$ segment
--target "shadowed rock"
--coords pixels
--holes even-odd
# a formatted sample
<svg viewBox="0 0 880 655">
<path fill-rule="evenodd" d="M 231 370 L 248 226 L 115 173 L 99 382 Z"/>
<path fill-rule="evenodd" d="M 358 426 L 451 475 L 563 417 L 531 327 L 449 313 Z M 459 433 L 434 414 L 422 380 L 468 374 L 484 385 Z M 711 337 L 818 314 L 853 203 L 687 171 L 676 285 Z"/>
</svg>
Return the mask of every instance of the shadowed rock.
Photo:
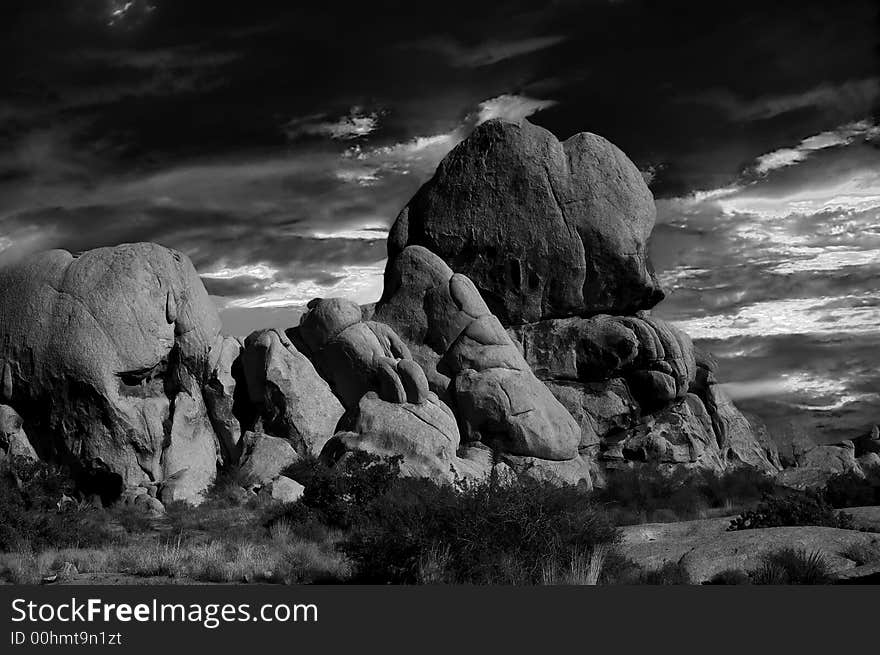
<svg viewBox="0 0 880 655">
<path fill-rule="evenodd" d="M 336 426 L 344 412 L 344 408 L 306 356 L 299 352 L 282 331 L 271 330 L 253 332 L 246 340 L 241 357 L 244 375 L 250 400 L 259 415 L 263 428 L 273 436 L 288 439 L 298 453 L 317 455 L 336 430 Z"/>
<path fill-rule="evenodd" d="M 646 245 L 657 215 L 652 196 L 637 168 L 617 147 L 596 134 L 580 133 L 560 144 L 553 134 L 526 121 L 516 124 L 494 119 L 481 125 L 442 161 L 432 179 L 421 188 L 397 218 L 388 237 L 389 272 L 406 245 L 421 245 L 440 256 L 451 268 L 473 280 L 492 312 L 506 325 L 560 317 L 601 313 L 629 313 L 654 306 L 663 296 L 647 260 Z"/>
</svg>

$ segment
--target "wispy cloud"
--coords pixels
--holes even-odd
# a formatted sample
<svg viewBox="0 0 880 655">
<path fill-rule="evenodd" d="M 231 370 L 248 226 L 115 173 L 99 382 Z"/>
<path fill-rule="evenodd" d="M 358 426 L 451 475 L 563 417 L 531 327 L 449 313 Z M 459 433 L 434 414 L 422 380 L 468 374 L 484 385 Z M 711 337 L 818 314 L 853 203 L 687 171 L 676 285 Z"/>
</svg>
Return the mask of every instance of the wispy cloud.
<svg viewBox="0 0 880 655">
<path fill-rule="evenodd" d="M 759 156 L 754 166 L 754 171 L 761 176 L 773 170 L 793 165 L 803 161 L 816 151 L 850 144 L 857 139 L 872 139 L 880 137 L 880 128 L 870 121 L 865 120 L 857 122 L 845 124 L 834 129 L 817 134 L 804 139 L 795 146 L 770 152 Z"/>
<path fill-rule="evenodd" d="M 366 112 L 360 107 L 356 106 L 351 108 L 348 114 L 333 120 L 325 120 L 327 114 L 315 114 L 290 120 L 285 126 L 285 131 L 289 139 L 295 139 L 303 135 L 326 136 L 332 139 L 343 140 L 350 140 L 369 135 L 379 127 L 379 112 Z"/>
<path fill-rule="evenodd" d="M 451 64 L 458 67 L 478 67 L 489 66 L 507 60 L 550 48 L 565 41 L 567 37 L 560 35 L 548 35 L 542 36 L 503 40 L 494 39 L 485 41 L 475 45 L 465 45 L 458 41 L 450 38 L 440 37 L 430 38 L 414 44 L 407 44 L 407 46 L 439 53 L 447 57 Z"/>
<path fill-rule="evenodd" d="M 756 98 L 746 99 L 728 90 L 717 89 L 697 95 L 687 96 L 687 100 L 720 107 L 733 121 L 751 121 L 769 119 L 794 111 L 806 109 L 817 109 L 838 111 L 844 113 L 864 114 L 871 111 L 880 97 L 880 78 L 871 78 L 849 80 L 839 84 L 834 84 L 826 82 L 798 93 L 761 95 Z"/>
</svg>

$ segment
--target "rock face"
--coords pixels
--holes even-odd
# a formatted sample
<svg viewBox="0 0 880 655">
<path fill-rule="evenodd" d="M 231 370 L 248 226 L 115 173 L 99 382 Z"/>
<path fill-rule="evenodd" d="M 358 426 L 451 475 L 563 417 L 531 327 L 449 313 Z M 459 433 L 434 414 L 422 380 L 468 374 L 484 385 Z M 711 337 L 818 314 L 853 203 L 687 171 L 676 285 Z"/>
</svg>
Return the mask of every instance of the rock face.
<svg viewBox="0 0 880 655">
<path fill-rule="evenodd" d="M 425 369 L 427 378 L 441 398 L 448 398 L 459 420 L 465 442 L 480 441 L 508 454 L 551 460 L 567 460 L 576 457 L 581 432 L 574 419 L 537 378 L 497 318 L 490 311 L 473 284 L 466 276 L 454 273 L 439 257 L 418 245 L 403 251 L 388 269 L 383 295 L 375 309 L 374 318 L 392 326 L 411 347 L 414 359 Z"/>
<path fill-rule="evenodd" d="M 769 472 L 779 469 L 778 459 L 771 445 L 758 443 L 748 422 L 717 385 L 708 359 L 694 348 L 688 335 L 643 311 L 634 316 L 600 316 L 539 321 L 509 328 L 509 332 L 521 345 L 525 359 L 579 423 L 581 431 L 580 451 L 602 463 L 593 474 L 601 481 L 601 468 L 612 469 L 625 465 L 642 464 L 699 467 L 721 472 L 729 465 L 747 464 Z"/>
<path fill-rule="evenodd" d="M 101 473 L 119 485 L 136 485 L 141 481 L 161 481 L 173 475 L 189 479 L 183 486 L 200 490 L 214 478 L 219 448 L 200 393 L 210 350 L 221 330 L 218 315 L 190 261 L 184 255 L 154 244 L 129 244 L 90 251 L 76 257 L 62 250 L 44 252 L 0 271 L 0 366 L 2 373 L 2 400 L 19 413 L 40 457 L 53 457 Z"/>
<path fill-rule="evenodd" d="M 505 455 L 554 462 L 568 461 L 578 457 L 579 428 L 571 416 L 536 377 L 497 318 L 492 315 L 468 277 L 453 273 L 439 257 L 416 245 L 403 251 L 388 275 L 383 297 L 370 312 L 371 320 L 362 320 L 363 312 L 354 304 L 337 299 L 314 300 L 297 328 L 288 331 L 293 341 L 300 344 L 349 410 L 347 431 L 338 435 L 327 449 L 337 459 L 348 450 L 361 450 L 385 456 L 403 455 L 402 472 L 442 480 L 486 475 L 488 469 L 458 456 L 458 450 L 482 443 Z"/>
<path fill-rule="evenodd" d="M 408 348 L 389 326 L 371 321 L 363 321 L 361 308 L 354 302 L 339 298 L 326 299 L 315 299 L 308 304 L 309 311 L 302 316 L 300 326 L 288 330 L 289 337 L 311 360 L 323 378 L 329 382 L 330 387 L 348 409 L 357 407 L 362 396 L 369 391 L 377 388 L 385 363 L 411 358 Z"/>
<path fill-rule="evenodd" d="M 332 393 L 329 386 L 318 374 L 308 358 L 299 352 L 282 331 L 271 330 L 254 332 L 245 341 L 242 357 L 242 366 L 250 400 L 257 412 L 263 427 L 269 434 L 289 440 L 297 452 L 319 454 L 327 440 L 334 434 L 338 422 L 344 412 L 342 405 Z"/>
<path fill-rule="evenodd" d="M 853 441 L 844 441 L 836 444 L 818 445 L 796 455 L 796 466 L 782 471 L 775 477 L 778 484 L 798 489 L 819 488 L 824 486 L 833 475 L 852 473 L 864 478 L 865 472 L 856 456 L 856 449 Z"/>
<path fill-rule="evenodd" d="M 218 336 L 211 350 L 207 378 L 203 392 L 210 420 L 219 440 L 224 460 L 231 463 L 237 462 L 241 453 L 242 424 L 239 416 L 249 414 L 248 402 L 240 359 L 243 344 L 238 338 Z"/>
<path fill-rule="evenodd" d="M 441 162 L 433 178 L 422 187 L 397 218 L 389 236 L 389 272 L 406 245 L 421 245 L 439 255 L 453 270 L 471 278 L 491 310 L 505 325 L 533 322 L 541 319 L 600 313 L 629 313 L 655 305 L 663 297 L 647 259 L 646 245 L 657 215 L 652 196 L 637 168 L 617 147 L 596 134 L 580 133 L 561 143 L 548 131 L 525 121 L 517 124 L 494 120 L 482 124 Z"/>
</svg>

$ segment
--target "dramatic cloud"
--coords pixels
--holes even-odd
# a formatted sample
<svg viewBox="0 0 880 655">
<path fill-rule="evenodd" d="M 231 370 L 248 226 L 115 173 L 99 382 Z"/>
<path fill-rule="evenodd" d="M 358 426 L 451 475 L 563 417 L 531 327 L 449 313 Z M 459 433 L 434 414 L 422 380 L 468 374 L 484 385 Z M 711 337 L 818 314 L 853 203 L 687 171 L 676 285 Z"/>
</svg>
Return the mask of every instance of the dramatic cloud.
<svg viewBox="0 0 880 655">
<path fill-rule="evenodd" d="M 759 174 L 765 174 L 773 170 L 795 164 L 804 160 L 811 154 L 817 151 L 849 144 L 859 138 L 866 140 L 880 137 L 880 129 L 870 121 L 866 120 L 855 123 L 851 123 L 804 139 L 797 145 L 791 148 L 784 148 L 759 156 L 753 170 Z"/>
<path fill-rule="evenodd" d="M 378 297 L 386 254 L 384 234 L 401 208 L 447 153 L 487 119 L 532 120 L 564 139 L 583 129 L 606 136 L 632 158 L 658 198 L 658 223 L 651 246 L 656 266 L 671 293 L 657 311 L 687 328 L 722 359 L 723 378 L 753 411 L 797 421 L 797 430 L 840 436 L 878 419 L 876 357 L 877 281 L 880 277 L 880 186 L 876 3 L 861 0 L 833 5 L 812 0 L 643 3 L 596 0 L 482 2 L 450 0 L 427 21 L 420 3 L 397 3 L 393 13 L 374 3 L 87 0 L 63 3 L 36 0 L 0 6 L 0 61 L 8 63 L 0 106 L 0 261 L 14 260 L 43 247 L 81 250 L 127 241 L 154 240 L 190 255 L 220 309 L 226 331 L 243 335 L 260 326 L 289 327 L 311 296 L 345 295 L 366 303 Z"/>
<path fill-rule="evenodd" d="M 801 433 L 829 441 L 851 435 L 875 420 L 880 396 L 880 377 L 868 354 L 880 339 L 880 297 L 875 280 L 880 279 L 880 152 L 864 141 L 877 131 L 873 124 L 863 120 L 804 140 L 790 150 L 807 149 L 810 154 L 783 167 L 770 168 L 758 179 L 750 178 L 751 164 L 742 179 L 726 187 L 658 201 L 658 223 L 653 239 L 654 260 L 669 294 L 657 313 L 672 320 L 720 358 L 728 390 L 741 405 L 775 421 L 795 419 Z"/>
</svg>

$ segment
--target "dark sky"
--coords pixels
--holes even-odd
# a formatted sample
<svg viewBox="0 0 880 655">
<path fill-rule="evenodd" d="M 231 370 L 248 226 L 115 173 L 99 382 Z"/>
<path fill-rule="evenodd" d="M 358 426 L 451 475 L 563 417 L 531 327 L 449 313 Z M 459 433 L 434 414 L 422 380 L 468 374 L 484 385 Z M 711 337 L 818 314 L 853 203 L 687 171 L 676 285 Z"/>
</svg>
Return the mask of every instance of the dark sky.
<svg viewBox="0 0 880 655">
<path fill-rule="evenodd" d="M 535 2 L 224 2 L 197 0 L 6 0 L 0 14 L 0 260 L 51 247 L 75 251 L 127 241 L 153 240 L 188 253 L 203 276 L 231 333 L 295 322 L 296 309 L 315 296 L 346 295 L 365 302 L 378 297 L 385 252 L 384 235 L 398 210 L 448 151 L 480 122 L 493 117 L 528 118 L 564 138 L 584 129 L 605 136 L 622 148 L 644 172 L 657 199 L 659 217 L 652 244 L 655 263 L 671 293 L 657 313 L 676 321 L 719 355 L 732 392 L 745 407 L 818 426 L 828 439 L 880 420 L 880 167 L 878 14 L 874 2 L 692 2 L 623 0 Z"/>
</svg>

